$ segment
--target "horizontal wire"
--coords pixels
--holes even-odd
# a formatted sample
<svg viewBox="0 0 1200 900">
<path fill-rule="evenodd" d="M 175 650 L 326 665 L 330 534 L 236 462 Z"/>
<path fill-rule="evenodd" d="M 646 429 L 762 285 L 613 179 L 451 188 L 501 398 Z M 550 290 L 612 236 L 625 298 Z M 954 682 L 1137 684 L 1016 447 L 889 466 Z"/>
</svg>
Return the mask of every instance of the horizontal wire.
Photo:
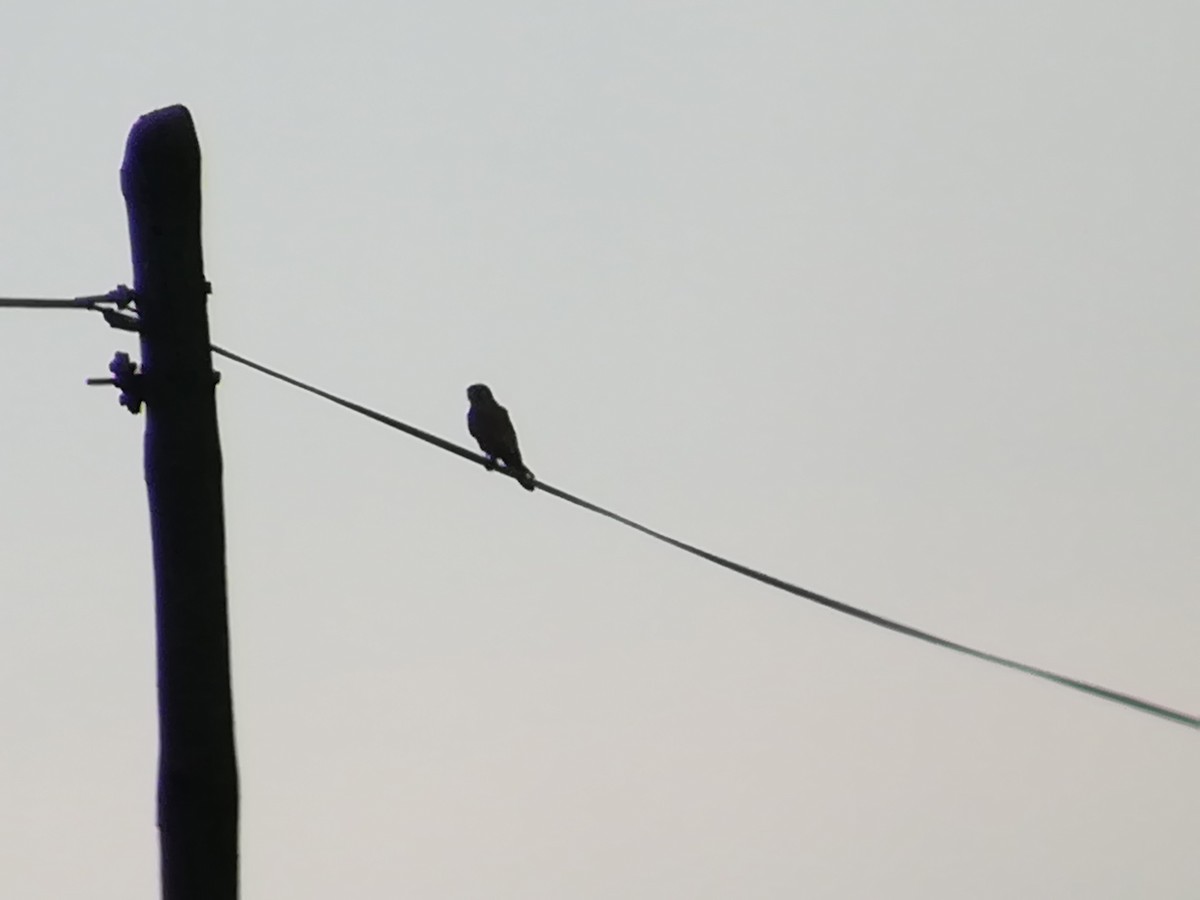
<svg viewBox="0 0 1200 900">
<path fill-rule="evenodd" d="M 127 285 L 119 285 L 104 294 L 80 296 L 66 299 L 58 298 L 0 298 L 0 308 L 55 309 L 75 309 L 94 310 L 104 306 L 115 306 L 123 310 L 135 300 L 134 292 Z"/>
<path fill-rule="evenodd" d="M 1200 718 L 1150 701 L 960 644 L 819 594 L 678 540 L 539 480 L 534 480 L 536 488 L 586 510 L 599 514 L 667 544 L 756 581 L 808 600 L 835 611 L 906 636 L 1040 678 L 1102 699 L 1193 728 L 1200 729 Z M 483 456 L 435 435 L 290 377 L 246 358 L 214 345 L 213 352 L 305 391 L 323 398 L 488 468 L 488 460 Z M 498 467 L 494 470 L 517 480 L 517 474 Z"/>
<path fill-rule="evenodd" d="M 54 309 L 59 308 L 90 309 L 91 305 L 86 301 L 90 298 L 68 299 L 11 298 L 0 298 L 0 308 Z"/>
</svg>

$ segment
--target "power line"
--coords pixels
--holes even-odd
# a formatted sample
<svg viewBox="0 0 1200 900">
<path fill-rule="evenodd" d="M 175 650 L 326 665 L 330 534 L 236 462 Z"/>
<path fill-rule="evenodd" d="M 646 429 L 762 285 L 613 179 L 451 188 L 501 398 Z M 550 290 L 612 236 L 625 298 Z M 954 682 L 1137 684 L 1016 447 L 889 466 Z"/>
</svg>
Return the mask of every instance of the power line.
<svg viewBox="0 0 1200 900">
<path fill-rule="evenodd" d="M 451 442 L 398 420 L 295 379 L 219 347 L 214 345 L 210 348 L 216 354 L 230 359 L 295 387 L 323 398 L 450 452 L 486 467 L 488 463 L 486 458 Z M 513 474 L 500 467 L 495 470 L 516 478 Z"/>
<path fill-rule="evenodd" d="M 132 303 L 134 298 L 133 292 L 128 286 L 120 285 L 106 294 L 81 296 L 67 299 L 55 298 L 0 298 L 0 308 L 53 309 L 80 309 L 87 310 L 98 309 L 105 306 L 114 306 L 123 310 Z"/>
<path fill-rule="evenodd" d="M 833 610 L 894 632 L 1030 675 L 1193 728 L 1200 728 L 1200 718 L 1120 692 L 973 648 L 844 603 L 777 578 L 671 537 L 539 480 L 533 481 L 537 489 L 584 509 L 611 519 L 676 548 L 744 576 Z M 311 393 L 485 467 L 489 464 L 485 457 L 428 432 L 295 379 L 214 345 L 213 352 L 305 391 Z M 498 467 L 497 472 L 516 478 L 514 473 Z"/>
</svg>

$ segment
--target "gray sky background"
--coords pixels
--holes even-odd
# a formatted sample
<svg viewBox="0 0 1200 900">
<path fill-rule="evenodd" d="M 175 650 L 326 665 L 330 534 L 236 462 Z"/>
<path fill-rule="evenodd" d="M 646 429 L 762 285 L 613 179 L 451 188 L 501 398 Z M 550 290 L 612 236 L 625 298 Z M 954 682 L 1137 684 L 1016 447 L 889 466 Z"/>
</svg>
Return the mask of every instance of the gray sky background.
<svg viewBox="0 0 1200 900">
<path fill-rule="evenodd" d="M 942 635 L 1185 709 L 1200 712 L 1198 293 L 1200 7 L 1183 2 L 626 3 L 37 3 L 15 0 L 0 12 L 0 295 L 77 296 L 129 280 L 128 241 L 118 176 L 127 131 L 139 114 L 178 101 L 192 108 L 203 148 L 206 255 L 215 342 L 464 443 L 465 385 L 484 379 L 513 412 L 531 468 L 549 482 L 776 575 Z M 1196 732 L 871 628 L 723 571 L 219 359 L 245 897 L 596 898 L 1186 898 L 1200 896 L 1200 781 Z M 142 898 L 157 893 L 152 585 L 139 421 L 83 381 L 136 342 L 87 315 L 5 311 L 0 340 L 8 371 L 0 465 L 0 709 L 0 896 Z"/>
</svg>

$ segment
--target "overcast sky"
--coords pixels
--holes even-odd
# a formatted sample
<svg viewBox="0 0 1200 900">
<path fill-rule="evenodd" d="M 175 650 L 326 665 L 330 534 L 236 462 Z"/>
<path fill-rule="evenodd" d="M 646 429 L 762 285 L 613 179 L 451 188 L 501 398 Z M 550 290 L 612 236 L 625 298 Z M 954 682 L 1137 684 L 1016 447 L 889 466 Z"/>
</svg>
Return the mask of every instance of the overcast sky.
<svg viewBox="0 0 1200 900">
<path fill-rule="evenodd" d="M 1200 423 L 1198 6 L 1182 2 L 735 2 L 155 3 L 11 0 L 0 13 L 0 296 L 76 296 L 131 280 L 118 170 L 136 116 L 179 101 L 193 111 L 203 152 L 205 254 L 214 342 L 465 444 L 465 386 L 485 380 L 514 415 L 527 460 L 538 477 L 704 547 L 917 628 L 1200 713 Z M 717 568 L 219 359 L 235 705 L 242 794 L 242 892 L 246 898 L 954 900 L 1188 898 L 1200 896 L 1200 740 L 1196 731 L 875 629 Z M 118 407 L 114 390 L 83 385 L 137 341 L 85 313 L 0 311 L 7 376 L 0 447 L 0 896 L 25 899 L 154 897 L 158 889 L 152 572 L 141 454 L 143 422 Z"/>
</svg>

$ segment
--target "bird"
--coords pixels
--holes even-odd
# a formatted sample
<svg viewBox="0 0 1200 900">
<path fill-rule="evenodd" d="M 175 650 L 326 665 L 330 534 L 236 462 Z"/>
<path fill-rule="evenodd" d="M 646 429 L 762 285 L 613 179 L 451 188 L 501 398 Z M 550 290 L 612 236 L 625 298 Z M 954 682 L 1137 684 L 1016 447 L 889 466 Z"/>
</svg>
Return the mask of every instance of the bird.
<svg viewBox="0 0 1200 900">
<path fill-rule="evenodd" d="M 476 440 L 487 459 L 488 469 L 495 469 L 497 461 L 502 462 L 505 469 L 513 473 L 524 488 L 530 491 L 534 490 L 534 477 L 522 460 L 514 428 L 507 410 L 496 401 L 489 386 L 479 383 L 467 387 L 467 395 L 470 405 L 467 415 L 468 430 Z"/>
</svg>

